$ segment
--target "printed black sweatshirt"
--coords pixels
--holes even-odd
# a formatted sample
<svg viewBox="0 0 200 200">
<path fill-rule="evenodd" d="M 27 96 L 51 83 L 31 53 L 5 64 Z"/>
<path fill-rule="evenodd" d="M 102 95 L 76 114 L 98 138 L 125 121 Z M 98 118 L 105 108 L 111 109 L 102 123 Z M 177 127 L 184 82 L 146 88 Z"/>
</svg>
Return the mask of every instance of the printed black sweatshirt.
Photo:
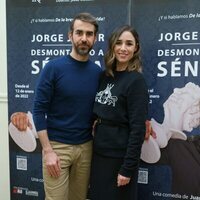
<svg viewBox="0 0 200 200">
<path fill-rule="evenodd" d="M 113 77 L 103 74 L 100 80 L 98 91 L 95 98 L 94 113 L 98 119 L 97 125 L 95 129 L 94 140 L 94 151 L 99 154 L 106 156 L 120 158 L 124 158 L 124 162 L 120 169 L 119 173 L 124 176 L 129 177 L 133 174 L 134 170 L 138 169 L 141 151 L 142 144 L 144 140 L 145 130 L 145 120 L 147 119 L 148 105 L 148 92 L 146 84 L 142 74 L 134 71 L 130 72 L 126 71 L 120 72 L 115 72 Z"/>
</svg>

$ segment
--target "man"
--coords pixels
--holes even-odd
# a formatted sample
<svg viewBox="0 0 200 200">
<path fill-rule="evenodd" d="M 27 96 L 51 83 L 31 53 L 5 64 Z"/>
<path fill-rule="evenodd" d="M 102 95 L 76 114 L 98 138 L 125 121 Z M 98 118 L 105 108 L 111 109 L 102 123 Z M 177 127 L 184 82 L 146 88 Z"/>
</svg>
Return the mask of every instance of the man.
<svg viewBox="0 0 200 200">
<path fill-rule="evenodd" d="M 43 161 L 43 174 L 46 200 L 86 200 L 89 177 L 92 148 L 92 112 L 94 99 L 97 89 L 99 76 L 101 72 L 100 68 L 89 60 L 89 52 L 92 48 L 96 40 L 98 25 L 94 17 L 88 13 L 80 13 L 73 19 L 68 36 L 72 44 L 72 50 L 69 56 L 59 58 L 49 62 L 42 71 L 36 88 L 35 95 L 33 114 L 34 121 L 42 147 Z M 22 129 L 21 124 L 26 125 L 29 123 L 26 117 L 21 117 L 21 123 L 17 115 L 23 115 L 23 113 L 19 113 L 13 116 L 12 122 L 18 127 Z"/>
</svg>

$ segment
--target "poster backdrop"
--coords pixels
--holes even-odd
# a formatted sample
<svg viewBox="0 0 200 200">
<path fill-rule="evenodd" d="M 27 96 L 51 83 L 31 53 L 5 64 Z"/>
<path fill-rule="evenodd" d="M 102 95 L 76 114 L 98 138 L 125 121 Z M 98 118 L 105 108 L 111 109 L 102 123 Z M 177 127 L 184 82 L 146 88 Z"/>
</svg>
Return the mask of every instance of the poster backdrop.
<svg viewBox="0 0 200 200">
<path fill-rule="evenodd" d="M 96 16 L 100 27 L 98 38 L 94 48 L 90 53 L 93 61 L 97 63 L 100 67 L 104 68 L 103 58 L 106 47 L 107 37 L 114 28 L 121 24 L 130 23 L 130 2 L 127 0 L 122 1 L 82 0 L 7 0 L 7 30 L 8 62 L 8 88 L 9 110 L 9 118 L 15 112 L 20 111 L 27 112 L 32 110 L 32 106 L 34 95 L 34 90 L 37 79 L 42 69 L 49 60 L 59 56 L 68 55 L 71 49 L 71 45 L 67 37 L 68 28 L 73 16 L 80 12 L 89 12 Z M 41 168 L 41 147 L 37 138 L 34 145 L 34 138 L 20 138 L 20 134 L 12 137 L 10 132 L 10 179 L 11 199 L 37 199 L 44 200 L 43 182 Z M 30 144 L 23 144 L 31 142 L 33 148 L 36 145 L 35 149 L 29 153 L 20 147 L 30 148 Z M 18 139 L 18 144 L 14 141 Z"/>
<path fill-rule="evenodd" d="M 199 127 L 200 106 L 199 101 L 200 71 L 199 67 L 200 49 L 200 2 L 196 0 L 191 1 L 187 0 L 177 1 L 179 0 L 134 0 L 132 12 L 132 23 L 139 33 L 142 46 L 142 53 L 144 73 L 149 88 L 150 104 L 149 119 L 153 129 L 156 133 L 157 137 L 156 143 L 151 143 L 152 145 L 149 151 L 149 159 L 147 163 L 142 161 L 140 172 L 141 176 L 139 180 L 144 184 L 139 184 L 140 200 L 150 200 L 161 199 L 165 200 L 174 199 L 200 199 L 200 152 L 199 146 L 200 142 L 199 137 L 200 132 Z M 159 149 L 155 148 L 159 145 Z M 158 162 L 155 158 L 159 158 Z"/>
<path fill-rule="evenodd" d="M 143 150 L 148 156 L 141 159 L 141 163 L 138 180 L 139 184 L 139 200 L 172 199 L 200 199 L 200 160 L 198 143 L 200 110 L 199 102 L 200 96 L 199 64 L 200 44 L 199 36 L 200 18 L 200 4 L 198 0 L 161 0 L 126 0 L 120 1 L 112 0 L 108 1 L 102 0 L 6 0 L 7 17 L 8 81 L 9 119 L 14 112 L 20 111 L 27 112 L 31 115 L 35 84 L 42 69 L 49 60 L 59 56 L 68 55 L 71 49 L 71 45 L 67 37 L 69 24 L 75 14 L 82 12 L 89 12 L 96 16 L 100 27 L 98 39 L 91 53 L 91 59 L 104 69 L 103 57 L 106 50 L 107 38 L 114 28 L 120 25 L 128 23 L 133 25 L 139 33 L 142 47 L 143 72 L 149 88 L 150 101 L 149 106 L 149 121 L 158 138 L 150 138 L 147 142 L 147 150 Z M 31 141 L 32 146 L 21 141 L 25 139 L 17 135 L 18 140 L 9 131 L 10 153 L 10 188 L 12 200 L 44 199 L 43 182 L 41 168 L 41 147 L 37 138 L 24 138 Z"/>
</svg>

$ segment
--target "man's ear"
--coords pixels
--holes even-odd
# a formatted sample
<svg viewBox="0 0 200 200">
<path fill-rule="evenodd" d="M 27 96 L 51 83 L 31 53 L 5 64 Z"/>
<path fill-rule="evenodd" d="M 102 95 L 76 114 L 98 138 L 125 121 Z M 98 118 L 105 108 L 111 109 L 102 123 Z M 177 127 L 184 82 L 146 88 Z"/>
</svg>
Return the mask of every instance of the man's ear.
<svg viewBox="0 0 200 200">
<path fill-rule="evenodd" d="M 98 35 L 96 33 L 94 43 L 98 42 L 97 41 Z"/>
<path fill-rule="evenodd" d="M 71 41 L 72 38 L 72 32 L 70 30 L 68 33 L 68 38 L 71 42 L 72 40 Z"/>
</svg>

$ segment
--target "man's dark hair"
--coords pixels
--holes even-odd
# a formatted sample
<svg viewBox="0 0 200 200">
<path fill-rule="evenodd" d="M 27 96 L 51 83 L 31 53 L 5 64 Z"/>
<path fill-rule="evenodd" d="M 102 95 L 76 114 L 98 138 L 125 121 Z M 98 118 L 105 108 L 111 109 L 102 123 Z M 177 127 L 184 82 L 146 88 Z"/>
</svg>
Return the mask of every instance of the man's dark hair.
<svg viewBox="0 0 200 200">
<path fill-rule="evenodd" d="M 95 35 L 98 31 L 98 25 L 95 17 L 89 13 L 80 13 L 76 15 L 73 19 L 70 26 L 70 31 L 73 32 L 75 20 L 81 20 L 81 21 L 89 23 L 95 26 Z"/>
</svg>

